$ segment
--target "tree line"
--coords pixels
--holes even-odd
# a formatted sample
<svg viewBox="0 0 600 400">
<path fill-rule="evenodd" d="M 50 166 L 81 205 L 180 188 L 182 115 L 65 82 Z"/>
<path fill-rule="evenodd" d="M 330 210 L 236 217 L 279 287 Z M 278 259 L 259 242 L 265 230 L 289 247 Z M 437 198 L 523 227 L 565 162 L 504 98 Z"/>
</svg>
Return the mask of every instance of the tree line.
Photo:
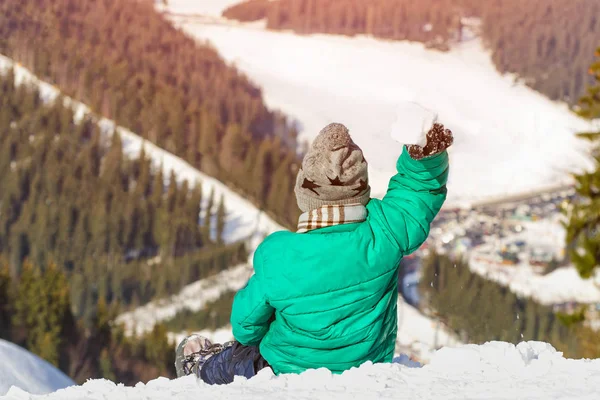
<svg viewBox="0 0 600 400">
<path fill-rule="evenodd" d="M 231 186 L 284 225 L 293 226 L 299 214 L 291 196 L 298 162 L 297 130 L 282 114 L 266 108 L 260 90 L 234 68 L 227 65 L 212 47 L 196 42 L 174 26 L 155 10 L 152 1 L 132 1 L 104 0 L 83 2 L 75 0 L 7 0 L 0 3 L 0 51 L 21 63 L 41 78 L 54 84 L 64 93 L 88 105 L 98 114 L 111 119 Z"/>
<path fill-rule="evenodd" d="M 223 12 L 225 17 L 242 21 L 266 20 L 268 29 L 292 30 L 302 34 L 321 33 L 348 35 L 367 34 L 386 39 L 416 41 L 440 50 L 449 50 L 452 45 L 463 40 L 469 29 L 477 29 L 487 47 L 491 50 L 493 62 L 501 73 L 515 73 L 528 85 L 553 99 L 560 99 L 574 105 L 591 82 L 586 73 L 593 52 L 600 40 L 600 3 L 595 0 L 499 0 L 491 1 L 469 0 L 296 0 L 252 0 L 232 6 Z M 482 23 L 480 27 L 470 26 L 470 16 L 479 19 Z"/>
<path fill-rule="evenodd" d="M 510 289 L 471 271 L 467 262 L 463 260 L 434 253 L 424 260 L 419 288 L 426 308 L 458 334 L 472 343 L 482 343 L 494 340 L 504 341 L 516 344 L 522 341 L 534 340 L 548 342 L 568 357 L 581 358 L 600 358 L 600 341 L 597 333 L 582 324 L 583 314 L 567 315 L 554 313 L 551 307 L 540 305 L 530 298 L 521 297 L 514 293 Z"/>
<path fill-rule="evenodd" d="M 20 279 L 11 278 L 6 260 L 0 260 L 0 337 L 21 345 L 59 368 L 80 385 L 90 378 L 104 378 L 129 385 L 134 385 L 141 381 L 145 382 L 158 376 L 175 377 L 173 344 L 168 339 L 165 325 L 158 325 L 150 332 L 141 337 L 131 338 L 125 336 L 123 328 L 112 324 L 117 311 L 116 306 L 109 306 L 101 297 L 95 307 L 92 320 L 86 322 L 76 319 L 71 310 L 70 288 L 67 274 L 52 262 L 41 267 L 28 261 L 24 262 Z"/>
<path fill-rule="evenodd" d="M 165 180 L 160 168 L 154 168 L 143 150 L 137 158 L 130 159 L 123 154 L 123 146 L 117 133 L 111 138 L 89 117 L 75 123 L 73 110 L 65 105 L 61 97 L 52 102 L 42 102 L 37 88 L 14 84 L 14 72 L 0 77 L 0 230 L 0 255 L 6 256 L 13 279 L 20 279 L 23 263 L 27 260 L 39 266 L 55 263 L 69 278 L 73 311 L 76 317 L 87 317 L 95 309 L 98 299 L 123 305 L 144 303 L 155 297 L 174 293 L 188 283 L 213 274 L 245 259 L 246 253 L 243 243 L 224 245 L 222 240 L 225 211 L 223 199 L 218 202 L 211 194 L 206 210 L 201 210 L 202 194 L 201 183 L 197 181 L 193 187 L 186 181 L 178 184 L 173 174 Z M 200 213 L 210 216 L 199 225 Z M 214 228 L 218 238 L 211 238 L 210 231 Z"/>
<path fill-rule="evenodd" d="M 144 152 L 133 158 L 125 156 L 119 134 L 103 132 L 92 115 L 75 121 L 73 111 L 60 96 L 53 101 L 43 100 L 37 87 L 15 84 L 14 71 L 0 76 L 0 242 L 0 336 L 19 344 L 57 366 L 80 383 L 89 378 L 108 378 L 131 384 L 161 376 L 173 376 L 173 344 L 167 340 L 165 325 L 160 325 L 142 338 L 128 338 L 113 321 L 117 313 L 152 299 L 179 291 L 186 284 L 209 276 L 247 259 L 244 243 L 225 245 L 223 239 L 225 204 L 212 193 L 203 210 L 201 181 L 192 186 L 186 181 L 177 183 L 175 176 L 164 177 L 160 168 L 154 168 Z"/>
</svg>

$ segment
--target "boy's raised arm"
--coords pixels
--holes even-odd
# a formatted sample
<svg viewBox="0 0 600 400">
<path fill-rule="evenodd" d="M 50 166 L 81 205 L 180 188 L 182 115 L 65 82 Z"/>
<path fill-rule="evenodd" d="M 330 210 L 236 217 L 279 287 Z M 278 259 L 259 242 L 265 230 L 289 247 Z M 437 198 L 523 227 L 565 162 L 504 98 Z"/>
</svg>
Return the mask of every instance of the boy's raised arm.
<svg viewBox="0 0 600 400">
<path fill-rule="evenodd" d="M 449 170 L 448 155 L 445 149 L 453 143 L 452 133 L 440 124 L 435 124 L 427 135 L 427 143 L 424 147 L 416 146 L 405 146 L 402 153 L 397 162 L 397 174 L 391 178 L 386 196 L 380 201 L 373 203 L 370 214 L 372 221 L 382 228 L 387 237 L 398 245 L 399 250 L 405 255 L 411 253 L 419 248 L 429 235 L 430 225 L 445 201 L 447 192 L 446 186 Z"/>
</svg>

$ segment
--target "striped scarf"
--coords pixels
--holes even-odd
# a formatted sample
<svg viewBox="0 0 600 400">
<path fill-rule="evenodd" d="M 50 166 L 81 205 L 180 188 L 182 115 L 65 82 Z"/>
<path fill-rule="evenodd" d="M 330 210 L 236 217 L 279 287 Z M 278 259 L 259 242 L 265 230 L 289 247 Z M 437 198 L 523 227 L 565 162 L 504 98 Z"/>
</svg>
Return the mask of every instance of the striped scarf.
<svg viewBox="0 0 600 400">
<path fill-rule="evenodd" d="M 303 213 L 299 219 L 297 233 L 304 233 L 316 229 L 337 225 L 362 222 L 366 220 L 367 214 L 366 207 L 361 204 L 354 204 L 350 205 L 326 205 L 316 209 Z"/>
</svg>

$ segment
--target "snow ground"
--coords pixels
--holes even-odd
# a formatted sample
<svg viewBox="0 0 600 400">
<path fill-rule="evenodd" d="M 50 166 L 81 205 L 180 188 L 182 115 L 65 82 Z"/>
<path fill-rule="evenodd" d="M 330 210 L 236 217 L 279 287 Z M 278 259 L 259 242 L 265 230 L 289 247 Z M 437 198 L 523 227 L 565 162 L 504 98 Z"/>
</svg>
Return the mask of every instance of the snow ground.
<svg viewBox="0 0 600 400">
<path fill-rule="evenodd" d="M 192 185 L 201 182 L 203 192 L 203 200 L 205 207 L 212 189 L 214 189 L 217 205 L 220 196 L 224 195 L 227 215 L 224 232 L 226 242 L 230 243 L 247 239 L 251 250 L 250 261 L 252 256 L 252 252 L 267 234 L 284 229 L 264 213 L 260 211 L 250 202 L 230 189 L 223 183 L 201 172 L 180 158 L 143 139 L 134 133 L 124 128 L 116 126 L 114 122 L 105 118 L 100 118 L 99 123 L 105 133 L 109 135 L 115 130 L 119 133 L 122 139 L 125 153 L 132 158 L 138 156 L 142 148 L 151 159 L 155 168 L 162 168 L 166 179 L 170 176 L 171 171 L 175 172 L 178 181 L 186 180 Z M 25 68 L 13 62 L 10 58 L 0 55 L 0 73 L 14 66 L 16 83 L 31 83 L 39 87 L 41 96 L 47 100 L 54 100 L 60 93 L 59 89 L 49 83 L 41 81 Z M 91 112 L 87 106 L 67 97 L 64 101 L 73 107 L 76 112 L 75 118 L 79 119 Z"/>
<path fill-rule="evenodd" d="M 485 262 L 481 260 L 487 258 L 499 245 L 522 240 L 526 242 L 528 248 L 543 248 L 556 249 L 557 257 L 561 256 L 560 249 L 564 249 L 565 237 L 565 230 L 560 224 L 562 216 L 557 215 L 552 219 L 523 223 L 525 228 L 523 232 L 503 239 L 498 243 L 486 244 L 475 249 L 469 256 L 470 269 L 509 288 L 515 293 L 536 299 L 539 303 L 547 305 L 569 302 L 588 303 L 600 303 L 600 285 L 593 279 L 582 279 L 573 265 L 560 268 L 547 275 L 541 275 L 529 264 L 527 254 L 522 254 L 520 263 L 515 266 L 502 265 L 492 262 Z"/>
<path fill-rule="evenodd" d="M 421 44 L 384 41 L 366 37 L 351 38 L 328 35 L 297 35 L 287 32 L 276 32 L 238 23 L 212 22 L 192 16 L 203 13 L 206 7 L 188 2 L 178 12 L 188 12 L 187 18 L 172 17 L 174 23 L 199 40 L 211 42 L 226 60 L 234 64 L 262 88 L 266 102 L 272 108 L 278 108 L 299 121 L 302 127 L 301 138 L 310 140 L 329 122 L 337 121 L 347 124 L 356 141 L 363 149 L 370 164 L 370 178 L 374 197 L 382 197 L 394 170 L 395 160 L 402 146 L 391 138 L 391 132 L 403 125 L 397 121 L 403 101 L 413 100 L 438 113 L 439 119 L 455 132 L 456 140 L 451 152 L 452 159 L 448 203 L 463 204 L 489 197 L 531 190 L 541 186 L 571 181 L 568 171 L 589 167 L 589 160 L 583 154 L 586 144 L 576 139 L 573 133 L 589 129 L 589 124 L 568 111 L 567 106 L 550 101 L 540 94 L 514 81 L 514 77 L 498 75 L 487 51 L 476 38 L 457 46 L 453 51 L 446 53 L 425 49 Z M 413 126 L 415 121 L 408 121 L 407 126 Z"/>
<path fill-rule="evenodd" d="M 223 399 L 262 399 L 327 400 L 356 398 L 361 399 L 454 400 L 477 399 L 512 400 L 516 399 L 547 400 L 571 399 L 594 400 L 600 398 L 600 360 L 578 360 L 566 359 L 550 345 L 540 342 L 523 342 L 516 346 L 502 342 L 491 342 L 483 345 L 467 345 L 457 348 L 444 348 L 436 353 L 431 363 L 422 367 L 408 366 L 405 358 L 396 363 L 375 365 L 368 363 L 339 375 L 331 375 L 326 369 L 310 370 L 300 375 L 283 375 L 276 378 L 269 369 L 261 371 L 256 377 L 249 380 L 242 378 L 227 386 L 209 386 L 190 376 L 175 380 L 161 378 L 133 387 L 127 387 L 104 380 L 92 380 L 79 387 L 67 388 L 46 396 L 33 396 L 13 388 L 5 399 L 17 400 L 34 399 L 54 400 L 59 399 L 77 400 L 90 399 L 130 400 Z"/>
<path fill-rule="evenodd" d="M 52 365 L 24 349 L 12 343 L 0 339 L 0 396 L 5 395 L 13 385 L 32 394 L 47 394 L 66 387 L 76 385 L 73 381 Z"/>
</svg>

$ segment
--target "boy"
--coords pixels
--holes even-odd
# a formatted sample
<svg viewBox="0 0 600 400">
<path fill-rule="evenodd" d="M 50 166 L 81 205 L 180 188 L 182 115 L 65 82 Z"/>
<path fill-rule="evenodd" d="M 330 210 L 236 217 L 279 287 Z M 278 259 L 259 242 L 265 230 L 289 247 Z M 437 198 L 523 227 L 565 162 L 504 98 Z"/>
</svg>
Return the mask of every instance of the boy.
<svg viewBox="0 0 600 400">
<path fill-rule="evenodd" d="M 446 199 L 446 185 L 449 167 L 446 149 L 454 142 L 452 132 L 436 122 L 426 135 L 427 144 L 405 146 L 397 162 L 397 174 L 391 179 L 386 196 L 382 200 L 371 199 L 367 173 L 368 167 L 361 150 L 352 140 L 346 126 L 335 123 L 325 127 L 316 138 L 304 159 L 298 175 L 295 190 L 298 205 L 302 212 L 296 232 L 276 232 L 265 239 L 254 255 L 254 274 L 245 287 L 236 294 L 232 308 L 231 323 L 235 341 L 220 345 L 195 334 L 187 338 L 178 346 L 176 364 L 178 376 L 195 374 L 210 385 L 231 383 L 236 375 L 252 377 L 262 368 L 270 367 L 275 374 L 303 372 L 308 369 L 324 367 L 337 374 L 367 362 L 392 362 L 397 334 L 397 276 L 400 258 L 417 250 L 428 236 L 431 223 Z"/>
</svg>

